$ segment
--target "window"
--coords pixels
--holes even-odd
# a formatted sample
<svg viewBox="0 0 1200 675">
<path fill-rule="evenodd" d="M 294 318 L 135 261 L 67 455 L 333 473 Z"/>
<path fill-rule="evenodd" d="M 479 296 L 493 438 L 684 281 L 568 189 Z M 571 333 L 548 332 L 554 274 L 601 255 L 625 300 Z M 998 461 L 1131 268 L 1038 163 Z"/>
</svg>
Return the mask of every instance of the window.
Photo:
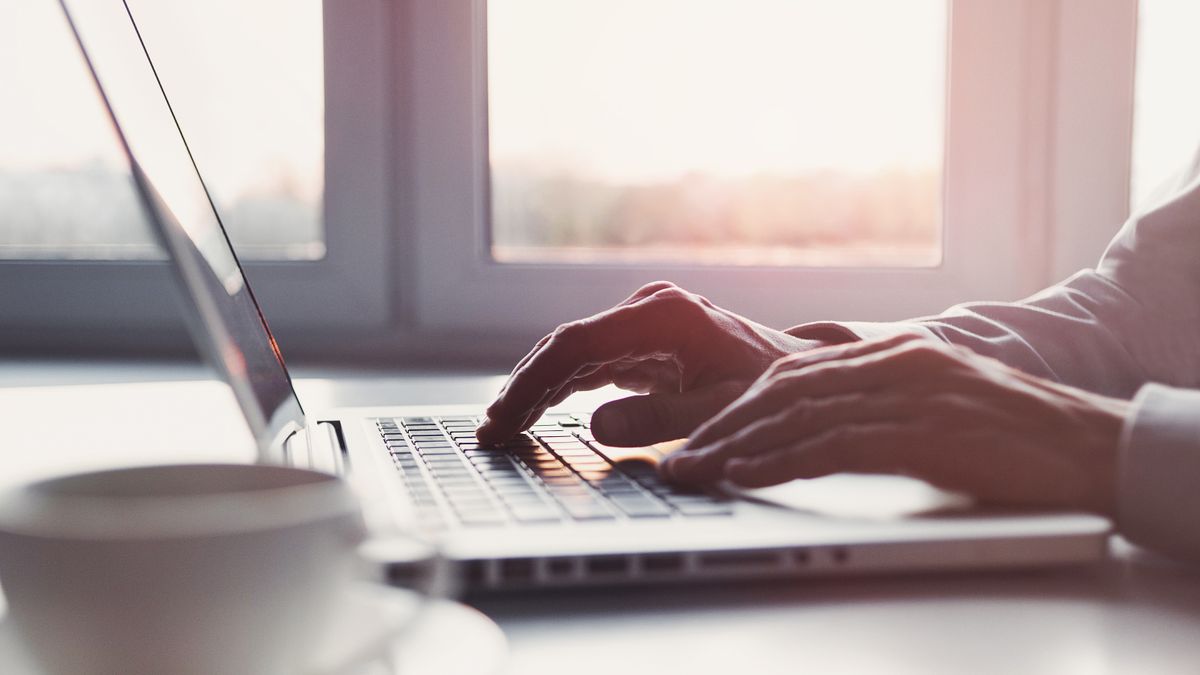
<svg viewBox="0 0 1200 675">
<path fill-rule="evenodd" d="M 821 318 L 883 320 L 924 314 L 967 299 L 1015 299 L 1093 262 L 1127 211 L 1137 0 L 395 0 L 131 1 L 202 169 L 286 353 L 361 354 L 506 360 L 562 321 L 607 308 L 642 283 L 666 277 L 776 327 Z M 0 209 L 0 342 L 41 346 L 68 327 L 115 345 L 187 343 L 180 333 L 162 337 L 178 320 L 165 271 L 125 216 L 132 195 L 108 169 L 114 157 L 96 107 L 51 2 L 0 10 L 0 54 L 20 67 L 0 70 L 7 97 L 0 127 L 0 199 L 23 199 L 22 209 Z M 56 173 L 113 180 L 111 189 L 57 188 L 33 209 L 28 174 Z M 1139 157 L 1149 157 L 1155 114 L 1139 117 Z M 1186 21 L 1162 13 L 1169 0 L 1144 0 L 1163 26 Z M 1143 19 L 1144 42 L 1165 44 L 1149 12 Z M 71 157 L 37 154 L 70 136 Z M 87 214 L 87 228 L 60 207 L 67 201 Z M 1143 80 L 1138 101 L 1163 98 Z"/>
<path fill-rule="evenodd" d="M 1045 280 L 1014 264 L 1023 246 L 1029 125 L 1040 117 L 1047 93 L 1028 84 L 1052 62 L 1034 30 L 1044 3 L 977 0 L 971 2 L 772 0 L 693 2 L 646 0 L 639 2 L 496 0 L 452 3 L 406 2 L 398 109 L 411 109 L 401 161 L 412 181 L 401 216 L 415 229 L 416 319 L 431 329 L 460 333 L 488 325 L 490 335 L 538 336 L 562 321 L 607 307 L 642 283 L 666 277 L 774 326 L 821 318 L 898 318 L 928 312 L 967 298 L 1015 298 Z M 800 89 L 816 91 L 805 106 Z M 836 45 L 824 33 L 845 38 Z"/>
<path fill-rule="evenodd" d="M 347 1 L 328 13 L 322 0 L 217 0 L 210 2 L 127 0 L 196 162 L 272 322 L 294 345 L 303 343 L 315 325 L 365 331 L 391 322 L 388 155 L 383 143 L 388 118 L 384 95 L 358 78 L 364 65 L 386 61 L 387 9 L 378 3 Z M 125 162 L 58 4 L 38 2 L 0 7 L 0 57 L 14 66 L 0 70 L 6 105 L 0 112 L 0 270 L 2 329 L 33 345 L 62 334 L 62 327 L 94 329 L 95 341 L 131 344 L 130 329 L 141 328 L 136 338 L 172 351 L 186 346 L 169 277 L 142 217 Z M 125 68 L 147 68 L 136 38 L 104 21 L 123 19 L 125 8 L 119 3 L 77 3 L 76 12 L 85 40 L 100 45 Z M 160 98 L 147 96 L 144 114 L 166 115 Z M 330 174 L 345 182 L 335 191 L 325 189 Z M 82 21 L 91 12 L 104 20 Z"/>
<path fill-rule="evenodd" d="M 128 2 L 228 229 L 244 259 L 318 260 L 325 253 L 320 201 L 323 185 L 323 120 L 321 3 L 269 0 L 193 3 L 132 0 Z M 124 161 L 56 2 L 0 7 L 0 58 L 17 68 L 6 68 L 6 104 L 0 116 L 0 212 L 5 213 L 5 226 L 0 229 L 0 256 L 15 258 L 138 259 L 155 257 L 156 249 L 142 220 Z M 269 50 L 261 37 L 268 30 L 272 38 Z"/>
<path fill-rule="evenodd" d="M 935 266 L 941 258 L 940 221 L 947 6 L 944 0 L 717 0 L 491 0 L 487 13 L 487 63 L 492 255 L 498 262 L 689 262 L 752 265 Z"/>
<path fill-rule="evenodd" d="M 1200 43 L 1195 38 L 1196 29 L 1200 26 L 1200 4 L 1190 0 L 1140 0 L 1139 17 L 1132 187 L 1133 205 L 1143 203 L 1158 186 L 1187 164 L 1200 148 L 1200 90 L 1196 86 L 1196 64 L 1200 64 Z"/>
</svg>

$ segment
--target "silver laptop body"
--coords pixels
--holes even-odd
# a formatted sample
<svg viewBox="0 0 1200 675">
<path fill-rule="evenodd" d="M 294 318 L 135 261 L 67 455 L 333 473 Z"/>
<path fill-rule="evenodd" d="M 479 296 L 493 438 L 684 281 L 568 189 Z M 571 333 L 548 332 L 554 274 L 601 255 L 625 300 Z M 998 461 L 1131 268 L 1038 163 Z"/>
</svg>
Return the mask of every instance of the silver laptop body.
<svg viewBox="0 0 1200 675">
<path fill-rule="evenodd" d="M 447 557 L 457 562 L 467 590 L 480 590 L 843 574 L 1078 564 L 1104 556 L 1110 523 L 1088 514 L 987 513 L 946 508 L 946 495 L 888 478 L 839 476 L 749 495 L 684 491 L 661 484 L 649 464 L 662 450 L 601 447 L 590 435 L 587 413 L 553 413 L 522 438 L 502 449 L 478 448 L 471 433 L 481 409 L 477 407 L 371 408 L 305 411 L 297 398 L 284 362 L 240 267 L 126 6 L 91 0 L 60 0 L 126 155 L 146 215 L 170 259 L 189 327 L 200 350 L 229 383 L 257 440 L 261 461 L 303 465 L 342 474 L 357 485 L 375 537 L 366 550 L 402 581 L 411 534 L 436 540 Z"/>
</svg>

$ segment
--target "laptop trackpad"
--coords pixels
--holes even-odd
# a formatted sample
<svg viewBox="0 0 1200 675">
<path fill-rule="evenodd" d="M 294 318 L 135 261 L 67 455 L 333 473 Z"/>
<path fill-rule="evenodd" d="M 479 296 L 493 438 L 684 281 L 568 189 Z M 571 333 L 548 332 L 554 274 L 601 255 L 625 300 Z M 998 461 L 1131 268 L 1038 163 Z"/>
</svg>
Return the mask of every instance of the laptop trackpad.
<svg viewBox="0 0 1200 675">
<path fill-rule="evenodd" d="M 973 511 L 973 501 L 965 495 L 940 490 L 916 479 L 895 476 L 839 474 L 815 479 L 798 480 L 772 487 L 753 489 L 739 488 L 726 484 L 722 486 L 729 492 L 757 502 L 813 514 L 836 518 L 881 521 Z"/>
</svg>

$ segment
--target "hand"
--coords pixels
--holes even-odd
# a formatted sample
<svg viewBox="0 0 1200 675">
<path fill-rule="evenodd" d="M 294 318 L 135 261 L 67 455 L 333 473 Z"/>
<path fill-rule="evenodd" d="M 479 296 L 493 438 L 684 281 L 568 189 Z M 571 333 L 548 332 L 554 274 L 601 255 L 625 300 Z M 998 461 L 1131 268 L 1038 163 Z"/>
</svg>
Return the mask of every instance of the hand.
<svg viewBox="0 0 1200 675">
<path fill-rule="evenodd" d="M 476 432 L 481 443 L 501 442 L 532 426 L 546 409 L 561 402 L 574 392 L 595 389 L 610 384 L 647 395 L 618 400 L 602 406 L 593 416 L 593 431 L 599 441 L 612 445 L 641 445 L 684 437 L 734 399 L 774 361 L 788 354 L 820 346 L 819 342 L 801 339 L 760 325 L 715 306 L 704 298 L 666 282 L 656 282 L 643 287 L 617 306 L 588 318 L 562 325 L 545 337 L 515 367 L 507 383 L 487 411 L 487 419 Z"/>
<path fill-rule="evenodd" d="M 1113 513 L 1119 438 L 1129 403 L 1036 378 L 969 350 L 909 336 L 834 346 L 782 358 L 730 406 L 698 429 L 685 447 L 663 463 L 662 471 L 670 480 L 706 482 L 725 478 L 743 486 L 757 487 L 840 472 L 901 474 L 923 479 L 938 487 L 970 494 L 982 502 L 1015 505 L 1082 508 L 1103 513 Z"/>
</svg>

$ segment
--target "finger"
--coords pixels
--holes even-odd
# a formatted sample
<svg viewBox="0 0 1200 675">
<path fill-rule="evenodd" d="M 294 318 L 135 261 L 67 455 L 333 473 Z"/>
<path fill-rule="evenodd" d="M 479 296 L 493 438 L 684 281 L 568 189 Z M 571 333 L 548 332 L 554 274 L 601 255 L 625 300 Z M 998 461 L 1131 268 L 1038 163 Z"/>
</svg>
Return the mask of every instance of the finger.
<svg viewBox="0 0 1200 675">
<path fill-rule="evenodd" d="M 906 432 L 903 423 L 888 422 L 839 426 L 798 445 L 755 456 L 736 458 L 725 464 L 724 477 L 737 484 L 746 487 L 763 487 L 803 478 L 814 478 L 837 473 L 906 474 L 913 461 L 905 449 L 912 446 L 901 441 Z"/>
<path fill-rule="evenodd" d="M 674 453 L 663 466 L 664 474 L 672 480 L 697 483 L 709 482 L 719 478 L 726 462 L 734 458 L 768 453 L 783 447 L 787 447 L 845 424 L 901 420 L 908 417 L 908 406 L 902 397 L 877 395 L 869 397 L 859 394 L 821 399 L 803 399 L 774 414 L 760 419 L 709 446 Z"/>
<path fill-rule="evenodd" d="M 863 342 L 857 350 L 844 349 L 829 355 L 833 358 L 811 363 L 802 369 L 778 371 L 759 380 L 727 408 L 697 430 L 687 445 L 688 449 L 710 445 L 763 417 L 792 404 L 799 398 L 817 398 L 856 393 L 867 393 L 893 382 L 904 381 L 935 364 L 938 360 L 958 358 L 927 340 L 908 340 L 897 343 L 882 341 L 869 345 Z"/>
<path fill-rule="evenodd" d="M 551 407 L 560 403 L 573 393 L 583 391 L 590 391 L 612 384 L 622 389 L 644 394 L 654 392 L 678 392 L 680 388 L 680 375 L 679 368 L 674 362 L 656 359 L 622 362 L 589 367 L 582 370 L 571 380 L 549 395 L 545 399 Z"/>
<path fill-rule="evenodd" d="M 585 320 L 563 326 L 511 377 L 503 392 L 487 410 L 488 421 L 478 430 L 482 438 L 501 439 L 515 432 L 515 420 L 523 419 L 551 390 L 556 390 L 572 378 L 582 367 L 671 352 L 671 345 L 680 343 L 681 323 L 677 309 L 690 302 L 686 293 L 677 289 L 664 289 L 633 303 L 612 309 Z"/>
<path fill-rule="evenodd" d="M 598 408 L 592 415 L 592 431 L 600 443 L 616 446 L 638 446 L 686 437 L 700 424 L 723 408 L 744 389 L 746 383 L 729 382 L 680 393 L 655 393 L 612 401 Z"/>
<path fill-rule="evenodd" d="M 615 307 L 623 307 L 639 301 L 659 291 L 676 287 L 673 283 L 665 281 L 656 281 L 641 287 L 627 298 L 619 303 Z M 510 376 L 523 368 L 533 356 L 537 354 L 553 336 L 552 332 L 540 339 L 535 345 L 516 365 L 510 372 Z"/>
<path fill-rule="evenodd" d="M 854 394 L 818 399 L 801 399 L 774 415 L 758 420 L 710 446 L 676 452 L 664 466 L 666 477 L 683 482 L 703 483 L 719 479 L 727 462 L 737 458 L 769 453 L 783 447 L 791 446 L 845 425 L 861 424 L 898 423 L 913 419 L 920 412 L 921 400 L 903 393 L 882 392 L 868 395 Z"/>
<path fill-rule="evenodd" d="M 789 370 L 799 370 L 814 365 L 832 360 L 845 359 L 883 351 L 905 344 L 925 339 L 916 333 L 904 333 L 886 337 L 831 345 L 792 354 L 777 360 L 764 374 L 764 378 Z"/>
<path fill-rule="evenodd" d="M 617 370 L 615 365 L 586 368 L 575 378 L 552 393 L 548 393 L 531 412 L 526 414 L 515 432 L 519 433 L 526 431 L 533 426 L 549 408 L 560 404 L 573 394 L 582 391 L 589 391 L 613 384 L 623 389 L 645 393 L 677 392 L 679 387 L 679 369 L 672 364 L 658 361 L 646 361 L 632 367 L 627 367 Z"/>
</svg>

